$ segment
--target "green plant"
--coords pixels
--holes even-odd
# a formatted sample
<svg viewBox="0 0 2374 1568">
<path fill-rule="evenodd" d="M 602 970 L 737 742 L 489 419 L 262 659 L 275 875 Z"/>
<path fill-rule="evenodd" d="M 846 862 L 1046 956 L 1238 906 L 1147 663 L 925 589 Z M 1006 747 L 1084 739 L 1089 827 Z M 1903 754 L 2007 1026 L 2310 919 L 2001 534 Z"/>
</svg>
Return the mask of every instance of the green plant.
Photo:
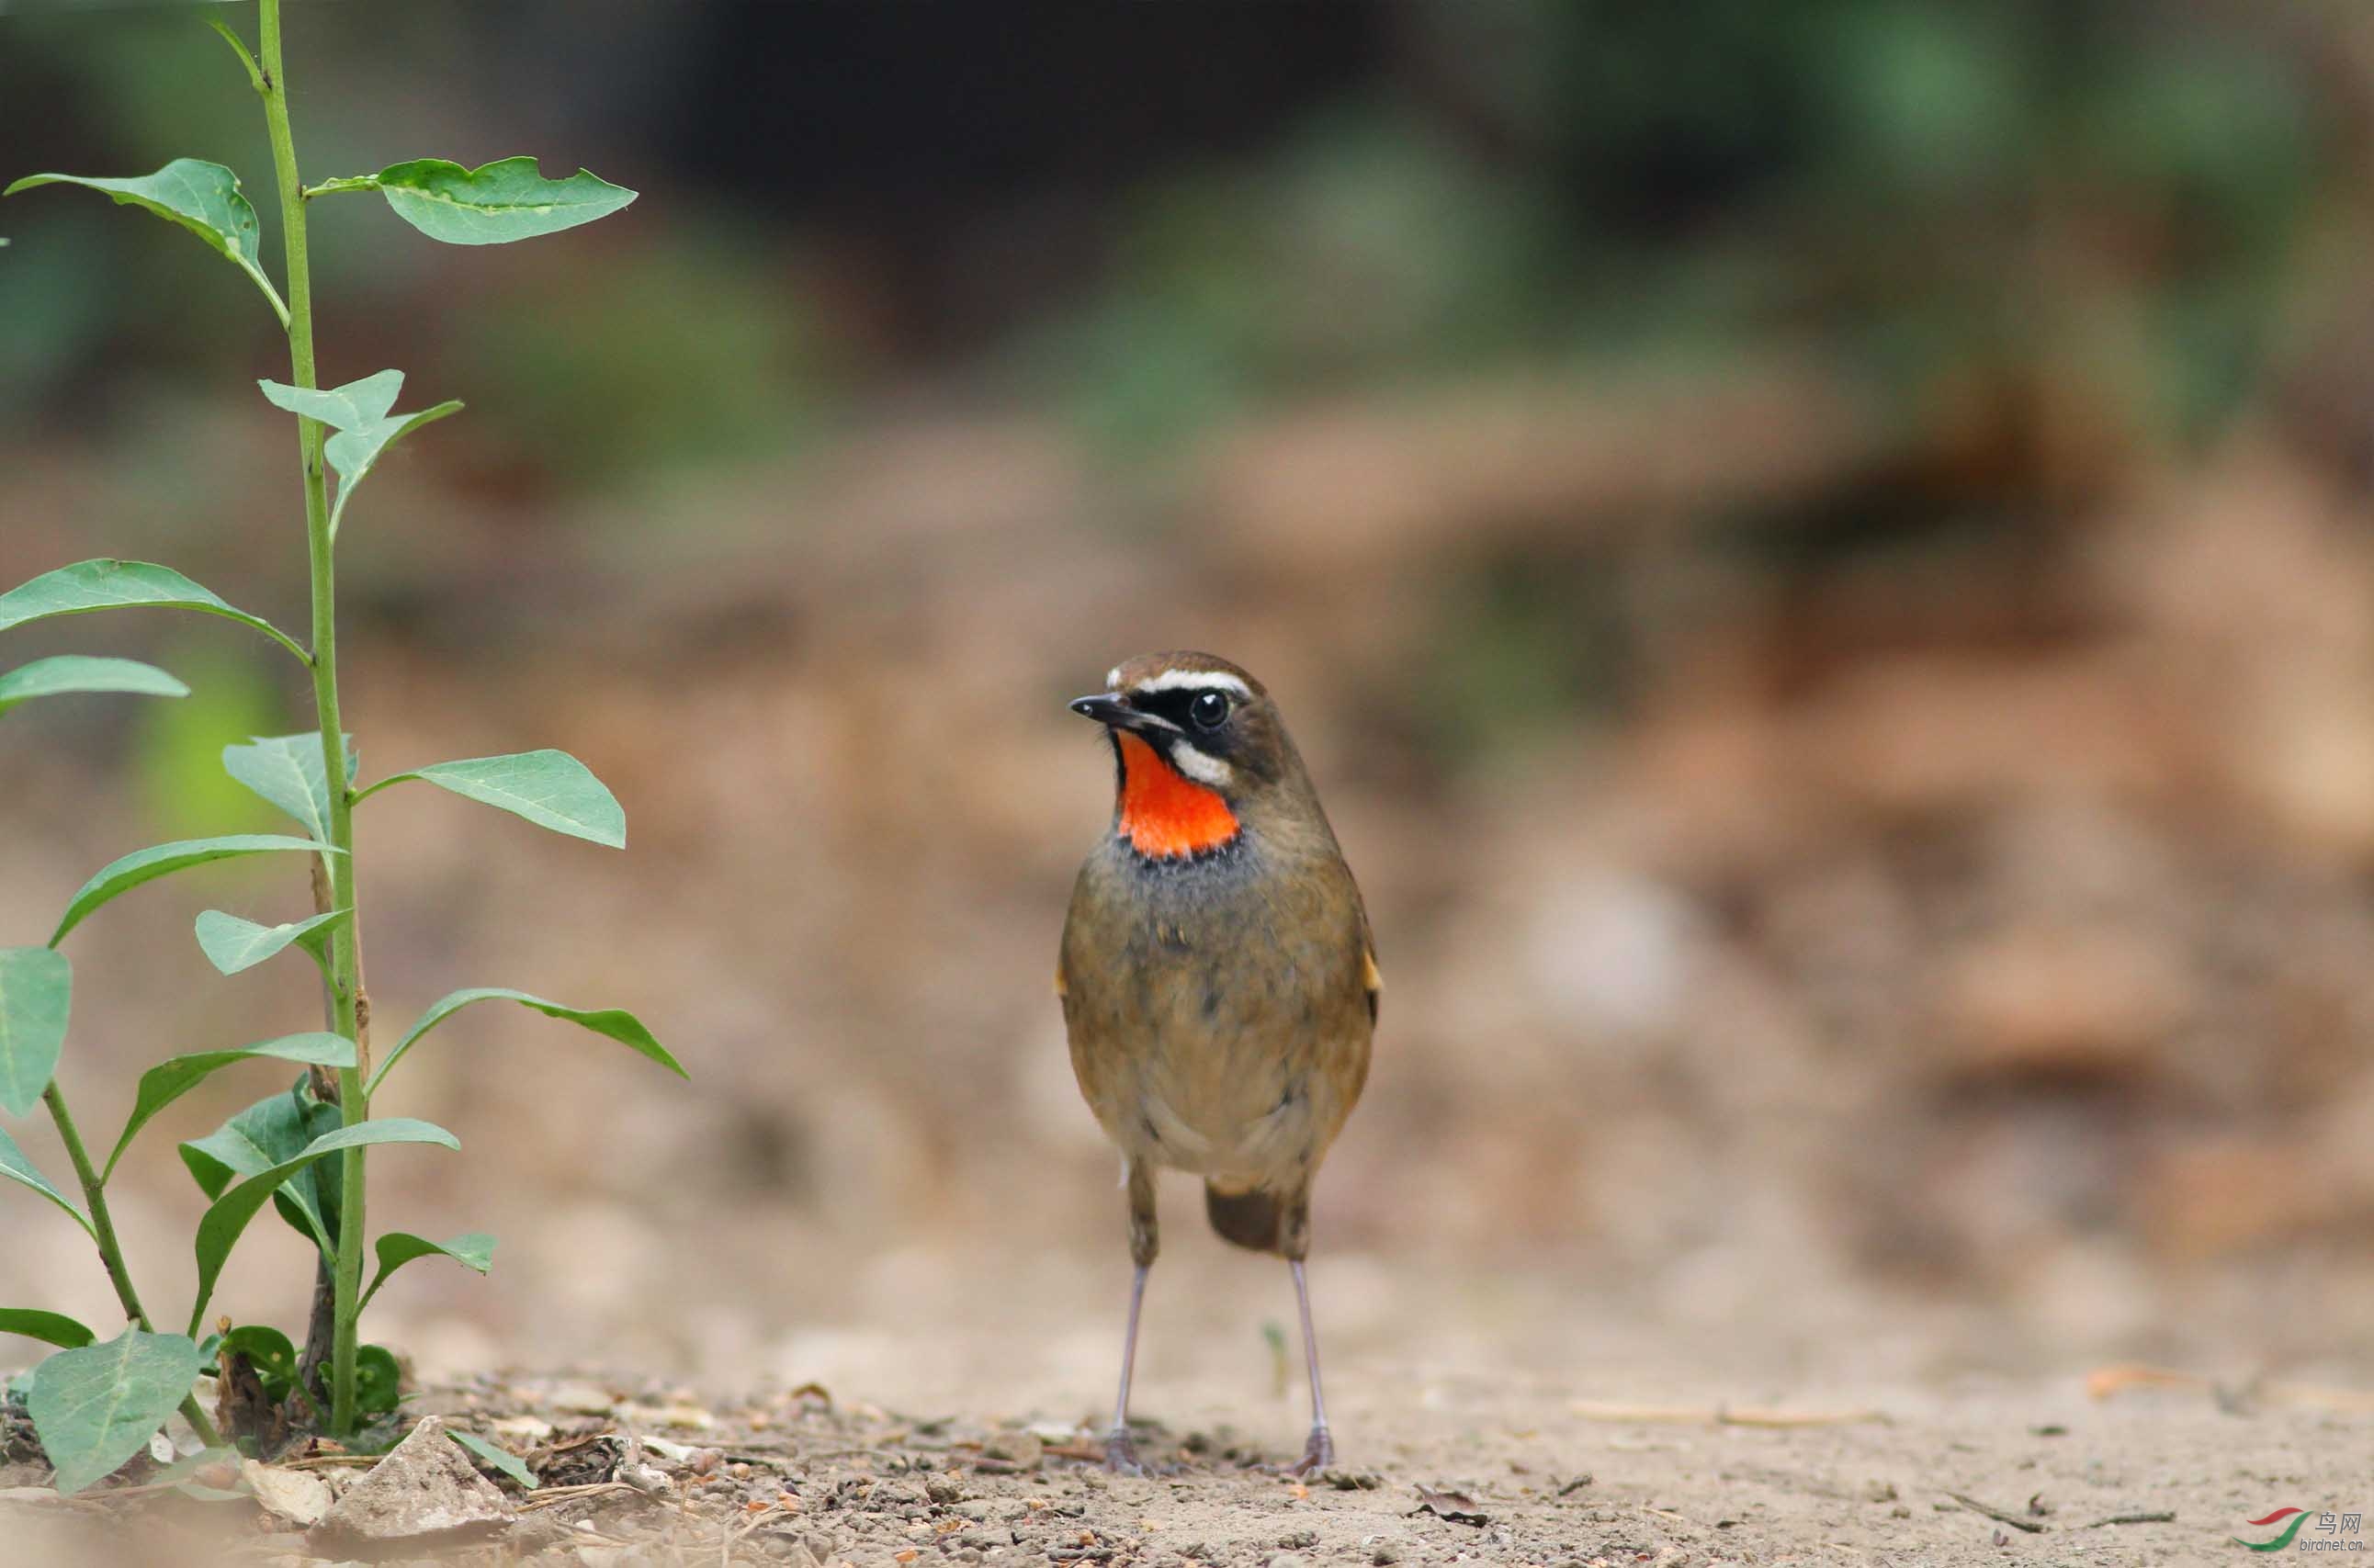
<svg viewBox="0 0 2374 1568">
<path fill-rule="evenodd" d="M 306 203 L 334 193 L 375 191 L 413 228 L 449 244 L 499 243 L 548 234 L 618 211 L 636 196 L 585 171 L 550 181 L 524 157 L 469 168 L 426 158 L 307 188 L 300 181 L 289 119 L 279 0 L 259 0 L 260 50 L 216 20 L 262 100 L 270 136 L 284 249 L 285 298 L 262 263 L 256 214 L 229 168 L 182 158 L 140 179 L 29 175 L 4 193 L 57 182 L 96 190 L 185 228 L 250 277 L 288 339 L 291 383 L 261 382 L 264 397 L 297 418 L 311 589 L 311 637 L 300 640 L 163 566 L 103 558 L 64 567 L 0 595 L 0 631 L 45 617 L 129 606 L 188 609 L 232 620 L 271 639 L 298 661 L 310 677 L 316 730 L 227 747 L 226 771 L 301 825 L 304 836 L 240 835 L 180 841 L 134 852 L 100 870 L 74 896 L 45 946 L 0 950 L 0 1109 L 20 1117 L 45 1106 L 73 1164 L 82 1202 L 50 1183 L 0 1130 L 0 1176 L 32 1189 L 72 1217 L 92 1238 L 129 1323 L 112 1340 L 58 1313 L 0 1308 L 0 1328 L 60 1347 L 33 1372 L 27 1406 L 65 1492 L 100 1480 L 141 1449 L 177 1406 L 209 1445 L 221 1440 L 191 1392 L 202 1372 L 237 1378 L 314 1428 L 344 1438 L 396 1401 L 394 1360 L 358 1338 L 360 1310 L 394 1270 L 421 1257 L 444 1257 L 484 1273 L 494 1239 L 475 1234 L 438 1243 L 399 1232 L 377 1238 L 375 1276 L 364 1286 L 367 1150 L 411 1142 L 459 1146 L 451 1133 L 420 1120 L 371 1117 L 370 1100 L 398 1060 L 454 1010 L 483 1000 L 511 1000 L 615 1039 L 680 1075 L 683 1070 L 630 1013 L 574 1008 L 507 989 L 460 989 L 432 1005 L 373 1069 L 369 999 L 362 965 L 353 814 L 362 801 L 397 781 L 421 780 L 564 834 L 622 848 L 625 817 L 612 794 L 578 760 L 556 750 L 435 764 L 357 787 L 358 754 L 343 724 L 338 680 L 335 546 L 356 491 L 395 441 L 462 407 L 454 401 L 397 413 L 404 376 L 393 369 L 328 390 L 317 384 Z M 174 1057 L 142 1074 L 129 1116 L 102 1164 L 91 1159 L 56 1076 L 66 1032 L 73 973 L 58 946 L 85 919 L 124 892 L 160 876 L 217 860 L 264 853 L 302 853 L 312 863 L 313 917 L 269 928 L 210 909 L 197 917 L 196 938 L 208 959 L 227 976 L 295 947 L 320 968 L 325 1027 L 241 1047 Z M 198 1279 L 184 1333 L 159 1332 L 138 1298 L 107 1205 L 106 1186 L 141 1129 L 213 1072 L 257 1059 L 302 1066 L 305 1075 L 180 1151 L 210 1203 L 193 1239 Z M 247 1324 L 200 1339 L 212 1293 L 241 1234 L 267 1203 L 316 1245 L 322 1263 L 305 1352 L 275 1328 Z M 34 696 L 96 690 L 184 696 L 173 676 L 128 661 L 53 657 L 0 676 L 0 712 Z"/>
</svg>

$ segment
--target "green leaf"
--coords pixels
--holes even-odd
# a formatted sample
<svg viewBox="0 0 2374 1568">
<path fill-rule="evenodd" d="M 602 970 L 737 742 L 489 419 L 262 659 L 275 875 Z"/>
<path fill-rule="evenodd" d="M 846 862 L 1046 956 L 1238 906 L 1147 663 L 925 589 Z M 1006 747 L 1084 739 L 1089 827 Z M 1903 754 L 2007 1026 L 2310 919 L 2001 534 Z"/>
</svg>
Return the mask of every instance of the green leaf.
<svg viewBox="0 0 2374 1568">
<path fill-rule="evenodd" d="M 267 1059 L 335 1068 L 353 1067 L 357 1059 L 355 1043 L 334 1034 L 316 1032 L 293 1035 L 239 1048 L 189 1054 L 170 1059 L 147 1071 L 139 1081 L 135 1106 L 102 1172 L 102 1181 L 109 1177 L 135 1136 L 149 1120 L 207 1077 L 228 1066 L 252 1059 Z M 253 1167 L 258 1171 L 287 1156 L 284 1153 Z"/>
<path fill-rule="evenodd" d="M 464 797 L 504 810 L 551 830 L 617 848 L 625 847 L 625 813 L 613 795 L 582 762 L 563 751 L 549 750 L 441 763 L 377 781 L 357 799 L 406 779 L 420 779 Z"/>
<path fill-rule="evenodd" d="M 268 401 L 287 412 L 316 420 L 336 430 L 350 430 L 375 422 L 388 415 L 401 391 L 405 374 L 400 370 L 387 369 L 333 389 L 302 389 L 264 379 L 257 383 Z"/>
<path fill-rule="evenodd" d="M 237 1113 L 211 1134 L 178 1146 L 183 1163 L 208 1199 L 219 1198 L 235 1178 L 255 1176 L 299 1154 L 313 1138 L 340 1125 L 338 1108 L 293 1091 L 276 1094 Z M 327 1164 L 306 1169 L 286 1181 L 275 1197 L 276 1209 L 291 1227 L 312 1239 L 325 1256 L 335 1254 L 335 1183 L 324 1189 L 322 1177 L 335 1166 L 335 1159 Z"/>
<path fill-rule="evenodd" d="M 135 205 L 189 230 L 247 274 L 264 293 L 285 326 L 288 310 L 260 264 L 257 216 L 234 172 L 219 164 L 179 158 L 149 176 L 107 179 L 42 172 L 19 179 L 0 192 L 2 197 L 47 184 L 65 183 L 102 192 L 119 205 Z"/>
<path fill-rule="evenodd" d="M 458 1009 L 484 1000 L 511 1000 L 551 1016 L 574 1023 L 618 1042 L 685 1078 L 689 1075 L 631 1013 L 617 1010 L 582 1010 L 506 988 L 473 988 L 451 992 L 429 1008 L 381 1063 L 366 1092 L 374 1094 L 392 1068 L 419 1039 Z"/>
<path fill-rule="evenodd" d="M 357 1410 L 363 1415 L 382 1414 L 395 1410 L 401 1398 L 401 1365 L 392 1352 L 382 1345 L 368 1344 L 358 1348 L 357 1363 Z"/>
<path fill-rule="evenodd" d="M 473 170 L 448 160 L 432 158 L 398 163 L 382 170 L 374 181 L 394 212 L 430 238 L 457 245 L 509 242 L 554 233 L 605 216 L 634 202 L 638 193 L 601 180 L 585 170 L 558 181 L 542 179 L 535 158 L 523 156 L 491 162 Z"/>
<path fill-rule="evenodd" d="M 65 1349 L 78 1349 L 92 1342 L 95 1338 L 93 1331 L 79 1321 L 61 1314 L 31 1309 L 0 1308 L 0 1332 L 28 1337 Z"/>
<path fill-rule="evenodd" d="M 311 840 L 272 835 L 233 835 L 159 845 L 127 855 L 101 869 L 76 893 L 48 944 L 54 948 L 89 913 L 130 889 L 179 870 L 220 860 L 266 852 L 305 850 L 326 854 L 339 852 L 332 846 Z"/>
<path fill-rule="evenodd" d="M 390 1233 L 380 1237 L 375 1246 L 378 1268 L 360 1302 L 366 1305 L 390 1276 L 405 1263 L 424 1257 L 443 1256 L 483 1276 L 489 1271 L 496 1240 L 491 1235 L 469 1233 L 437 1243 L 409 1233 Z"/>
<path fill-rule="evenodd" d="M 235 607 L 178 572 L 158 565 L 108 558 L 97 558 L 57 568 L 0 595 L 0 632 L 40 618 L 123 607 L 179 608 L 224 616 L 268 635 L 309 665 L 311 660 L 306 649 L 269 623 Z"/>
<path fill-rule="evenodd" d="M 174 697 L 187 696 L 190 688 L 175 677 L 148 664 L 125 659 L 62 655 L 36 661 L 0 676 L 0 714 L 18 704 L 36 697 L 76 693 L 122 693 Z"/>
<path fill-rule="evenodd" d="M 449 1429 L 447 1435 L 529 1492 L 536 1491 L 540 1482 L 521 1458 L 507 1449 L 470 1433 Z"/>
<path fill-rule="evenodd" d="M 66 1033 L 72 989 L 71 965 L 65 956 L 48 948 L 0 948 L 0 1107 L 18 1117 L 29 1116 L 51 1083 Z"/>
<path fill-rule="evenodd" d="M 230 777 L 292 817 L 316 840 L 328 840 L 331 810 L 319 731 L 277 737 L 252 737 L 248 743 L 227 745 L 222 755 L 222 765 Z M 352 734 L 344 737 L 347 780 L 350 787 L 359 763 Z"/>
<path fill-rule="evenodd" d="M 43 1176 L 5 1130 L 0 1130 L 0 1177 L 17 1182 L 41 1194 L 65 1211 L 96 1239 L 92 1225 L 78 1208 Z"/>
<path fill-rule="evenodd" d="M 188 1396 L 202 1363 L 196 1343 L 188 1337 L 148 1332 L 134 1328 L 110 1341 L 61 1352 L 42 1362 L 29 1403 L 29 1418 L 54 1470 L 57 1491 L 70 1495 L 110 1475 L 144 1448 L 170 1413 Z"/>
<path fill-rule="evenodd" d="M 194 1249 L 198 1270 L 198 1286 L 192 1316 L 192 1325 L 200 1324 L 221 1270 L 241 1233 L 284 1181 L 323 1158 L 347 1149 L 390 1143 L 432 1143 L 455 1150 L 460 1146 L 452 1134 L 432 1124 L 410 1118 L 379 1118 L 335 1129 L 312 1140 L 299 1153 L 236 1184 L 212 1203 L 198 1226 Z"/>
<path fill-rule="evenodd" d="M 199 945 L 219 973 L 229 977 L 267 960 L 294 942 L 322 964 L 332 928 L 348 917 L 350 910 L 331 911 L 305 920 L 266 927 L 217 910 L 206 910 L 196 917 L 194 930 Z"/>
</svg>

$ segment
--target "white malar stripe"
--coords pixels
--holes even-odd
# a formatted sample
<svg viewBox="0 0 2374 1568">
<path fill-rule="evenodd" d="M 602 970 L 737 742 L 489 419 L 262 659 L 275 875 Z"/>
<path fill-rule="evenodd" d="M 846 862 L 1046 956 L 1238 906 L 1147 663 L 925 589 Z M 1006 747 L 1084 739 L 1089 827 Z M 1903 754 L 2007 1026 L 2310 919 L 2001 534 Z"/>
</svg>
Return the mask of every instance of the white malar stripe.
<svg viewBox="0 0 2374 1568">
<path fill-rule="evenodd" d="M 1171 762 L 1184 776 L 1214 789 L 1225 787 L 1232 781 L 1233 771 L 1229 765 L 1203 752 L 1182 737 L 1170 742 L 1168 749 Z"/>
<path fill-rule="evenodd" d="M 1172 669 L 1140 681 L 1130 689 L 1140 694 L 1187 688 L 1200 689 L 1210 688 L 1230 692 L 1240 697 L 1250 699 L 1252 694 L 1244 681 L 1229 673 L 1185 669 Z M 1109 674 L 1110 685 L 1119 673 L 1117 670 Z"/>
</svg>

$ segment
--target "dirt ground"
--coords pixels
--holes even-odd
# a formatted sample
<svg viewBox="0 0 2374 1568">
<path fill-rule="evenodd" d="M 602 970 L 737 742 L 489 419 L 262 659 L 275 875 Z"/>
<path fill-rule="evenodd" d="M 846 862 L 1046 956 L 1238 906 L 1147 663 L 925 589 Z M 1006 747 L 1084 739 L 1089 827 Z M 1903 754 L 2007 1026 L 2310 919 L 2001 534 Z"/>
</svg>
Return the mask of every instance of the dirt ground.
<svg viewBox="0 0 2374 1568">
<path fill-rule="evenodd" d="M 2120 1374 L 2016 1379 L 1972 1372 L 1866 1383 L 1809 1371 L 1779 1384 L 1635 1361 L 1616 1384 L 1656 1392 L 1639 1402 L 1503 1372 L 1346 1364 L 1333 1399 L 1343 1467 L 1299 1481 L 1277 1469 L 1300 1447 L 1300 1394 L 1246 1401 L 1169 1376 L 1152 1379 L 1140 1445 L 1156 1473 L 1141 1480 L 1100 1471 L 1095 1418 L 1007 1403 L 1026 1370 L 985 1339 L 958 1352 L 978 1357 L 970 1391 L 939 1383 L 929 1403 L 875 1403 L 864 1388 L 806 1386 L 741 1401 L 600 1375 L 484 1377 L 424 1389 L 412 1407 L 514 1450 L 540 1481 L 536 1492 L 501 1482 L 518 1513 L 499 1540 L 439 1561 L 634 1568 L 719 1563 L 1074 1563 L 1297 1568 L 1357 1563 L 2183 1563 L 2237 1560 L 2232 1537 L 2269 1538 L 2246 1523 L 2283 1507 L 2361 1512 L 2368 1502 L 2369 1414 L 2366 1396 L 2303 1381 L 2224 1387 Z M 196 1502 L 161 1491 L 74 1504 L 0 1488 L 10 1565 L 219 1561 L 296 1568 L 343 1559 L 242 1498 Z M 342 1487 L 362 1463 L 320 1454 L 295 1464 Z M 911 1363 L 928 1375 L 945 1342 Z"/>
</svg>

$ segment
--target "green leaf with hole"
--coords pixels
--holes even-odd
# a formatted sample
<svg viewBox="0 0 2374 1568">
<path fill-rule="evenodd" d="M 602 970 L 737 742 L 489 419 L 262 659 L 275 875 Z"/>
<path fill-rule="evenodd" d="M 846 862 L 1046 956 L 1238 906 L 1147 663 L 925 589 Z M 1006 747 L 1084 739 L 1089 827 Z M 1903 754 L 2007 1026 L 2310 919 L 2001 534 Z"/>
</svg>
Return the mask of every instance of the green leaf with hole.
<svg viewBox="0 0 2374 1568">
<path fill-rule="evenodd" d="M 77 1320 L 61 1314 L 33 1309 L 0 1308 L 0 1332 L 31 1338 L 63 1349 L 78 1349 L 92 1342 L 96 1336 L 91 1329 Z"/>
<path fill-rule="evenodd" d="M 236 1178 L 255 1176 L 297 1155 L 314 1138 L 341 1125 L 337 1106 L 317 1102 L 297 1089 L 269 1096 L 235 1114 L 211 1134 L 178 1146 L 184 1164 L 207 1199 L 218 1199 Z M 274 1199 L 276 1211 L 292 1228 L 312 1240 L 326 1257 L 335 1251 L 336 1182 L 324 1183 L 324 1175 L 335 1175 L 336 1155 L 330 1161 L 300 1171 L 283 1184 Z"/>
<path fill-rule="evenodd" d="M 262 963 L 293 944 L 311 954 L 318 964 L 324 962 L 325 948 L 334 928 L 347 918 L 351 910 L 334 911 L 303 920 L 267 927 L 217 910 L 206 910 L 196 917 L 194 930 L 199 946 L 219 973 L 229 977 Z"/>
<path fill-rule="evenodd" d="M 298 1153 L 232 1186 L 211 1204 L 198 1227 L 194 1249 L 198 1270 L 198 1284 L 191 1322 L 200 1324 L 223 1265 L 244 1229 L 284 1181 L 322 1159 L 345 1150 L 380 1144 L 429 1143 L 458 1150 L 458 1141 L 447 1130 L 424 1121 L 401 1117 L 373 1119 L 333 1130 L 312 1140 Z"/>
<path fill-rule="evenodd" d="M 293 1035 L 239 1048 L 189 1054 L 170 1059 L 147 1071 L 139 1080 L 135 1106 L 105 1165 L 101 1180 L 108 1178 L 136 1134 L 160 1112 L 214 1073 L 229 1066 L 253 1059 L 273 1059 L 333 1068 L 353 1067 L 357 1053 L 354 1042 L 334 1034 L 315 1032 Z M 257 1171 L 288 1156 L 284 1153 L 255 1166 Z"/>
<path fill-rule="evenodd" d="M 29 580 L 0 596 L 0 632 L 41 618 L 129 607 L 178 608 L 223 616 L 264 633 L 311 665 L 307 650 L 267 621 L 238 609 L 173 569 L 153 564 L 100 557 L 61 568 Z"/>
<path fill-rule="evenodd" d="M 67 694 L 114 693 L 176 697 L 187 696 L 189 687 L 169 673 L 146 663 L 127 659 L 64 655 L 35 661 L 0 676 L 0 713 L 32 698 Z"/>
<path fill-rule="evenodd" d="M 390 1233 L 380 1237 L 375 1245 L 378 1270 L 360 1299 L 366 1305 L 390 1276 L 406 1263 L 426 1257 L 443 1256 L 483 1276 L 489 1271 L 497 1238 L 488 1234 L 469 1233 L 437 1243 L 409 1233 Z"/>
<path fill-rule="evenodd" d="M 46 947 L 0 949 L 0 1107 L 18 1117 L 29 1116 L 49 1086 L 62 1051 L 67 1027 L 72 989 L 72 967 L 65 956 Z"/>
<path fill-rule="evenodd" d="M 454 244 L 504 243 L 552 234 L 608 216 L 634 202 L 638 193 L 610 183 L 582 170 L 559 181 L 543 179 L 534 157 L 520 156 L 491 162 L 474 170 L 442 158 L 417 159 L 388 166 L 370 180 L 395 213 L 430 238 Z"/>
<path fill-rule="evenodd" d="M 14 1181 L 41 1195 L 67 1213 L 88 1234 L 95 1235 L 91 1223 L 76 1205 L 44 1177 L 5 1130 L 0 1130 L 0 1178 Z"/>
<path fill-rule="evenodd" d="M 118 204 L 137 206 L 188 230 L 251 276 L 285 324 L 288 311 L 260 263 L 257 214 L 243 193 L 237 175 L 225 166 L 195 159 L 177 158 L 150 175 L 126 178 L 86 177 L 43 172 L 21 178 L 0 192 L 1 197 L 45 185 L 64 183 L 100 192 Z"/>
<path fill-rule="evenodd" d="M 303 850 L 325 854 L 340 852 L 332 846 L 316 841 L 275 835 L 235 835 L 162 844 L 127 855 L 101 869 L 75 895 L 49 944 L 54 947 L 92 911 L 136 886 L 183 869 L 217 860 L 260 853 Z"/>
<path fill-rule="evenodd" d="M 394 1065 L 423 1036 L 460 1008 L 480 1001 L 493 1000 L 512 1001 L 556 1018 L 566 1020 L 621 1043 L 681 1077 L 689 1076 L 633 1014 L 620 1010 L 582 1010 L 506 988 L 475 988 L 453 991 L 431 1006 L 397 1044 L 375 1071 L 367 1091 L 374 1093 Z"/>
<path fill-rule="evenodd" d="M 248 743 L 226 746 L 221 756 L 224 769 L 231 778 L 293 818 L 316 840 L 327 840 L 331 810 L 319 731 L 276 737 L 252 737 Z M 351 785 L 359 762 L 352 733 L 344 736 L 347 782 Z"/>
<path fill-rule="evenodd" d="M 449 1429 L 447 1435 L 472 1454 L 484 1460 L 529 1492 L 536 1491 L 539 1484 L 537 1479 L 521 1458 L 507 1449 L 473 1433 Z"/>
<path fill-rule="evenodd" d="M 547 829 L 617 848 L 625 846 L 626 826 L 623 810 L 609 790 L 582 762 L 563 751 L 548 750 L 441 763 L 377 781 L 357 799 L 406 779 L 420 779 L 459 795 L 511 813 Z"/>
<path fill-rule="evenodd" d="M 390 369 L 332 389 L 304 389 L 264 379 L 257 382 L 265 398 L 278 408 L 342 431 L 367 426 L 388 415 L 401 391 L 405 373 Z"/>
<path fill-rule="evenodd" d="M 29 1415 L 54 1470 L 56 1490 L 70 1496 L 113 1472 L 145 1448 L 170 1413 L 188 1396 L 202 1364 L 197 1344 L 189 1337 L 129 1329 L 114 1340 L 61 1352 L 43 1362 L 29 1401 Z"/>
</svg>

